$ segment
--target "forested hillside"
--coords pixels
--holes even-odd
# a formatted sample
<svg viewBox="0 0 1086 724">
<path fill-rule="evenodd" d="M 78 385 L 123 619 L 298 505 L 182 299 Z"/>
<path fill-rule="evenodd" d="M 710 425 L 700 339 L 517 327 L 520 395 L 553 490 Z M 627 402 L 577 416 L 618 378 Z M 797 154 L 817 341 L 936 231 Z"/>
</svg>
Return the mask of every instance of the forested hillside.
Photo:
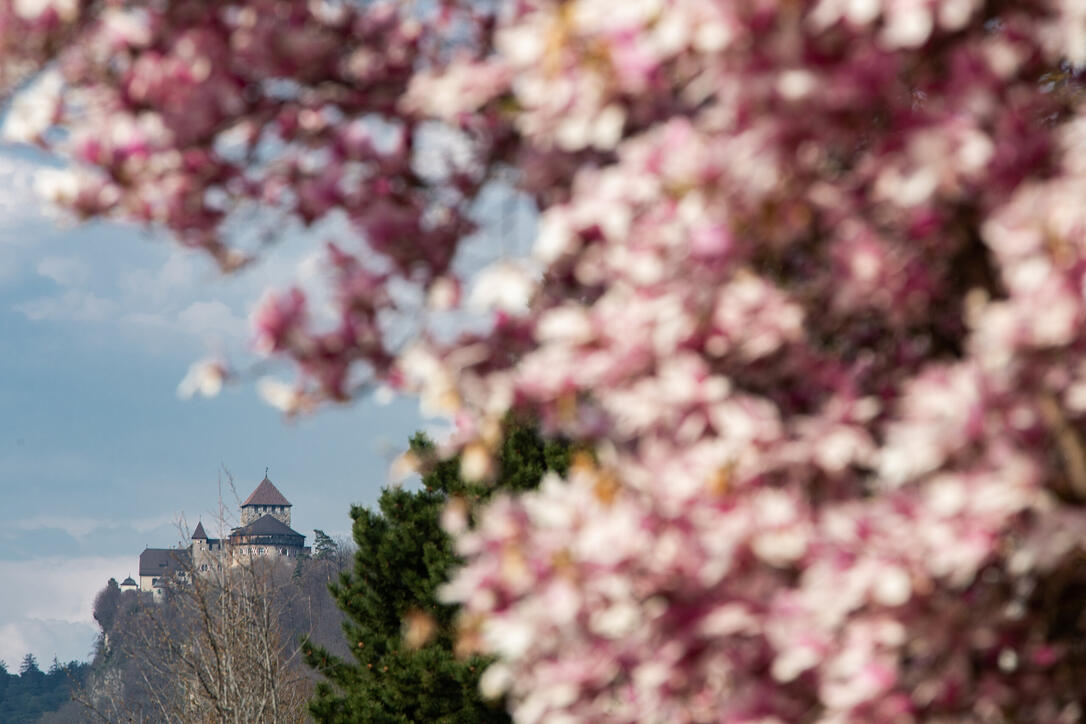
<svg viewBox="0 0 1086 724">
<path fill-rule="evenodd" d="M 317 558 L 288 565 L 259 561 L 251 567 L 240 567 L 169 588 L 163 601 L 155 603 L 149 593 L 121 590 L 113 579 L 97 594 L 93 614 L 101 629 L 96 652 L 71 700 L 49 719 L 50 724 L 113 721 L 159 721 L 180 722 L 218 720 L 222 711 L 235 711 L 242 721 L 304 722 L 307 701 L 313 690 L 312 675 L 304 665 L 297 650 L 304 636 L 346 654 L 341 631 L 341 616 L 326 588 L 350 559 L 350 552 L 333 543 Z"/>
<path fill-rule="evenodd" d="M 47 672 L 41 670 L 35 657 L 30 653 L 23 658 L 17 673 L 10 672 L 5 662 L 0 661 L 0 724 L 21 724 L 25 722 L 48 721 L 61 721 L 41 717 L 60 708 L 69 701 L 72 688 L 82 685 L 89 668 L 88 664 L 74 661 L 62 666 L 55 658 Z"/>
</svg>

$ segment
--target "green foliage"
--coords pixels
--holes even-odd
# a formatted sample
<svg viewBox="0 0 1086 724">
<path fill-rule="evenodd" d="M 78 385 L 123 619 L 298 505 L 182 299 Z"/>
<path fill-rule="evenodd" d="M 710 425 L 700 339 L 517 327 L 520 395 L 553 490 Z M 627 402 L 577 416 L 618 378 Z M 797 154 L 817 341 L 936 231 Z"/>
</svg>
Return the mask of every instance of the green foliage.
<svg viewBox="0 0 1086 724">
<path fill-rule="evenodd" d="M 331 558 L 335 555 L 338 550 L 338 546 L 336 542 L 322 530 L 318 529 L 314 529 L 315 540 L 313 557 L 318 560 L 323 560 Z"/>
<path fill-rule="evenodd" d="M 41 673 L 36 657 L 31 653 L 27 653 L 22 660 L 20 667 L 20 676 L 33 676 Z"/>
<path fill-rule="evenodd" d="M 5 666 L 0 665 L 0 721 L 13 724 L 36 721 L 43 716 L 60 708 L 70 700 L 72 688 L 81 684 L 86 675 L 88 664 L 74 661 L 64 666 L 55 660 L 47 673 L 39 668 L 36 658 L 28 653 L 21 662 L 19 675 L 10 674 Z"/>
<path fill-rule="evenodd" d="M 436 593 L 459 561 L 439 523 L 440 513 L 452 496 L 474 504 L 499 490 L 521 491 L 535 487 L 548 468 L 564 473 L 571 457 L 566 443 L 542 440 L 534 427 L 509 421 L 498 459 L 500 471 L 496 485 L 467 484 L 459 477 L 459 459 L 434 461 L 433 445 L 422 433 L 413 436 L 410 448 L 420 460 L 429 461 L 420 491 L 386 488 L 378 500 L 378 511 L 352 506 L 353 534 L 358 547 L 352 572 L 343 574 L 330 588 L 340 608 L 348 615 L 343 625 L 354 661 L 345 660 L 307 642 L 303 649 L 307 662 L 326 677 L 309 707 L 317 722 L 372 722 L 376 723 L 437 722 L 445 724 L 510 721 L 500 703 L 483 701 L 478 692 L 478 678 L 488 662 L 481 657 L 456 657 L 455 607 L 439 604 Z M 415 646 L 407 645 L 416 636 Z"/>
</svg>

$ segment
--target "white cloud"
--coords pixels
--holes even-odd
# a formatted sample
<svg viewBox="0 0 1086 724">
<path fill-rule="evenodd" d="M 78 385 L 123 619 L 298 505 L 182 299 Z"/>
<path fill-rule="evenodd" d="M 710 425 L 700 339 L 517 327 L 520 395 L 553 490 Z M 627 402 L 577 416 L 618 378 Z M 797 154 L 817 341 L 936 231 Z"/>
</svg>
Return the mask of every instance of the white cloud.
<svg viewBox="0 0 1086 724">
<path fill-rule="evenodd" d="M 93 623 L 22 618 L 0 624 L 0 657 L 7 665 L 9 672 L 18 674 L 18 668 L 25 653 L 33 653 L 43 671 L 48 669 L 54 656 L 63 663 L 75 660 L 88 660 L 99 630 Z"/>
<path fill-rule="evenodd" d="M 182 329 L 195 337 L 205 340 L 236 340 L 245 338 L 247 329 L 247 320 L 236 314 L 231 308 L 221 301 L 197 301 L 190 304 L 177 315 L 177 320 Z"/>
<path fill-rule="evenodd" d="M 167 306 L 200 290 L 204 290 L 208 281 L 214 277 L 208 264 L 201 269 L 201 262 L 205 261 L 194 252 L 170 246 L 164 241 L 162 247 L 166 257 L 157 264 L 125 269 L 118 274 L 118 286 L 125 298 L 141 301 L 145 307 L 159 308 Z"/>
<path fill-rule="evenodd" d="M 113 577 L 124 576 L 133 565 L 133 556 L 119 558 L 92 557 L 78 558 L 51 557 L 26 561 L 0 561 L 0 580 L 4 581 L 4 596 L 0 597 L 0 657 L 15 667 L 26 652 L 34 653 L 44 665 L 55 655 L 62 660 L 86 657 L 95 635 L 92 613 L 94 596 Z"/>
<path fill-rule="evenodd" d="M 243 311 L 248 302 L 247 296 L 240 296 L 198 255 L 171 247 L 166 241 L 155 247 L 145 247 L 131 257 L 139 266 L 103 266 L 102 254 L 49 254 L 37 261 L 35 268 L 38 276 L 50 279 L 65 288 L 54 293 L 35 297 L 15 303 L 14 308 L 30 320 L 41 322 L 77 322 L 115 325 L 119 330 L 128 332 L 141 341 L 161 350 L 163 340 L 188 345 L 196 355 L 201 345 L 221 347 L 224 343 L 241 348 L 248 340 L 248 322 Z M 101 245 L 96 240 L 79 239 L 81 249 L 89 250 Z M 84 233 L 85 228 L 70 231 L 65 247 L 72 248 L 72 239 Z M 113 284 L 91 284 L 94 279 L 113 280 Z M 209 294 L 222 294 L 222 299 L 208 298 Z M 0 267 L 5 259 L 0 253 Z"/>
<path fill-rule="evenodd" d="M 0 188 L 4 189 L 0 197 L 0 284 L 17 278 L 19 273 L 28 266 L 29 249 L 40 240 L 40 234 L 36 233 L 34 227 L 41 227 L 46 221 L 46 208 L 33 191 L 34 175 L 41 165 L 24 159 L 16 158 L 9 154 L 0 154 Z"/>
<path fill-rule="evenodd" d="M 62 286 L 68 287 L 82 285 L 86 283 L 90 276 L 90 269 L 86 262 L 77 258 L 69 256 L 45 256 L 38 264 L 36 268 L 39 275 L 50 279 Z"/>
<path fill-rule="evenodd" d="M 5 581 L 5 594 L 0 600 L 0 623 L 16 615 L 75 622 L 92 622 L 92 605 L 95 594 L 113 577 L 124 577 L 133 566 L 136 555 L 121 557 L 92 557 L 74 558 L 52 557 L 20 561 L 0 561 L 0 580 Z"/>
<path fill-rule="evenodd" d="M 109 226 L 110 236 L 102 236 L 103 226 L 80 226 L 66 232 L 61 252 L 55 240 L 44 243 L 43 258 L 29 261 L 39 277 L 49 278 L 65 288 L 15 302 L 12 306 L 30 320 L 41 322 L 80 322 L 112 325 L 127 337 L 160 353 L 200 356 L 209 351 L 229 357 L 241 357 L 249 352 L 251 311 L 264 289 L 300 285 L 312 293 L 310 308 L 321 322 L 339 319 L 327 298 L 328 290 L 320 280 L 322 252 L 316 253 L 308 241 L 295 239 L 269 250 L 265 258 L 235 275 L 223 277 L 204 255 L 179 247 L 162 238 L 145 244 L 129 228 Z M 5 260 L 0 248 L 0 275 Z M 123 256 L 123 264 L 117 262 L 117 253 Z"/>
<path fill-rule="evenodd" d="M 9 232 L 25 227 L 27 222 L 36 222 L 46 219 L 46 206 L 35 193 L 33 188 L 35 175 L 42 165 L 26 159 L 20 159 L 8 154 L 0 154 L 0 188 L 4 188 L 4 193 L 0 195 L 0 244 L 27 244 L 32 242 L 34 238 Z"/>
<path fill-rule="evenodd" d="M 26 518 L 3 522 L 4 528 L 27 531 L 44 528 L 61 529 L 75 538 L 83 538 L 100 529 L 118 525 L 117 520 L 88 517 L 41 514 Z M 165 514 L 152 517 L 123 520 L 124 525 L 138 532 L 147 532 L 176 523 L 177 516 L 172 514 Z"/>
<path fill-rule="evenodd" d="M 110 319 L 116 314 L 117 304 L 113 301 L 84 290 L 69 290 L 57 296 L 41 297 L 15 305 L 16 310 L 25 315 L 28 319 L 36 321 L 63 321 L 102 322 Z"/>
<path fill-rule="evenodd" d="M 139 335 L 158 334 L 167 334 L 172 331 L 171 320 L 164 314 L 148 312 L 123 313 L 118 322 L 123 326 L 130 328 Z"/>
</svg>

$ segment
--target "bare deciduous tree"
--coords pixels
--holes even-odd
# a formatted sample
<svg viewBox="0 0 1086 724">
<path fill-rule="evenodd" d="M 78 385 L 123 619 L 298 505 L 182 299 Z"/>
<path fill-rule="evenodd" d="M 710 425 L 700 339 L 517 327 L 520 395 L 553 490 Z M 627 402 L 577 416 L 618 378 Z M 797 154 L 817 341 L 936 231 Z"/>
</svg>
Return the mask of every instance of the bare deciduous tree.
<svg viewBox="0 0 1086 724">
<path fill-rule="evenodd" d="M 150 626 L 135 657 L 144 664 L 146 684 L 156 697 L 159 710 L 166 721 L 231 723 L 304 721 L 309 688 L 303 673 L 294 664 L 296 645 L 283 626 L 284 601 L 294 593 L 288 590 L 291 569 L 272 562 L 257 560 L 248 563 L 194 574 L 172 584 L 164 606 L 148 609 Z M 168 681 L 172 684 L 161 689 L 157 682 Z"/>
<path fill-rule="evenodd" d="M 108 722 L 162 722 L 223 724 L 286 723 L 308 721 L 307 702 L 314 687 L 297 653 L 301 635 L 313 633 L 314 595 L 297 577 L 295 563 L 280 559 L 240 558 L 227 546 L 195 555 L 179 549 L 180 571 L 164 581 L 162 599 L 156 602 L 149 593 L 133 593 L 127 609 L 122 603 L 118 613 L 120 630 L 116 632 L 102 658 L 113 657 L 124 664 L 104 667 L 76 697 L 98 720 Z M 219 530 L 227 531 L 225 510 L 220 501 Z"/>
</svg>

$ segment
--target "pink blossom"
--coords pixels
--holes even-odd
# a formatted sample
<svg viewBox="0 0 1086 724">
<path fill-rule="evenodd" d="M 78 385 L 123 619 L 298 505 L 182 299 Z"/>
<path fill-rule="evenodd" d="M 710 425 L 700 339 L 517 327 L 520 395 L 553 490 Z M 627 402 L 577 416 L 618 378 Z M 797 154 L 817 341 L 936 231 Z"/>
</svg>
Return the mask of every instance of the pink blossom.
<svg viewBox="0 0 1086 724">
<path fill-rule="evenodd" d="M 443 593 L 461 608 L 495 663 L 482 680 L 487 694 L 505 694 L 517 721 L 711 722 L 1074 721 L 1082 718 L 1082 661 L 1061 603 L 1074 597 L 1084 527 L 1086 374 L 1086 245 L 1082 7 L 1072 0 L 984 3 L 973 0 L 820 0 L 808 3 L 657 0 L 502 3 L 494 14 L 477 3 L 446 2 L 431 12 L 392 3 L 340 4 L 254 0 L 209 8 L 182 2 L 136 8 L 22 0 L 0 4 L 1 79 L 10 88 L 41 72 L 14 103 L 7 130 L 73 162 L 73 170 L 42 177 L 42 190 L 77 215 L 129 219 L 162 227 L 232 271 L 253 255 L 231 235 L 241 217 L 272 239 L 286 220 L 341 229 L 324 256 L 337 313 L 331 323 L 314 318 L 300 289 L 269 294 L 254 316 L 258 349 L 296 362 L 297 379 L 259 385 L 268 400 L 290 414 L 359 395 L 371 382 L 418 395 L 424 412 L 450 419 L 455 430 L 443 452 L 459 453 L 468 478 L 491 479 L 502 417 L 512 409 L 537 415 L 545 429 L 591 447 L 564 479 L 550 474 L 536 492 L 497 496 L 470 524 L 460 510 L 443 516 L 466 563 Z M 531 260 L 503 259 L 474 277 L 463 262 L 483 225 L 478 210 L 494 188 L 513 189 L 539 213 Z M 470 333 L 445 335 L 435 312 L 486 316 Z M 212 390 L 206 368 L 194 372 L 185 390 Z"/>
</svg>

